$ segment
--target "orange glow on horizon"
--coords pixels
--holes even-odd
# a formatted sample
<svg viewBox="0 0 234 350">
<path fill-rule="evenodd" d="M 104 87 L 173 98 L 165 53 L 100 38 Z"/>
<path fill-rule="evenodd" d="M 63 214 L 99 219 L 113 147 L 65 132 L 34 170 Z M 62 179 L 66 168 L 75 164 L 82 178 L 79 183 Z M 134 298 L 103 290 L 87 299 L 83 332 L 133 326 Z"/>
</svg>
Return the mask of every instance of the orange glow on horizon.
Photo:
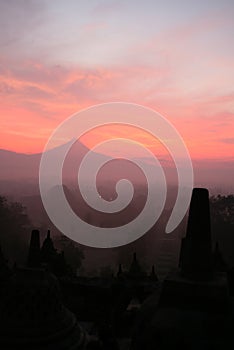
<svg viewBox="0 0 234 350">
<path fill-rule="evenodd" d="M 112 101 L 131 102 L 147 106 L 154 109 L 169 119 L 184 139 L 192 158 L 197 158 L 201 159 L 234 157 L 233 141 L 234 117 L 231 111 L 233 96 L 229 95 L 215 96 L 202 96 L 198 101 L 188 96 L 182 103 L 180 99 L 180 92 L 176 91 L 168 92 L 158 90 L 155 99 L 148 100 L 148 95 L 154 91 L 149 89 L 143 96 L 139 90 L 134 91 L 133 79 L 135 75 L 142 79 L 153 74 L 148 68 L 140 67 L 128 67 L 112 69 L 99 69 L 95 71 L 82 69 L 49 67 L 39 62 L 22 62 L 22 76 L 18 76 L 18 72 L 14 72 L 14 68 L 0 74 L 2 84 L 1 107 L 0 148 L 23 153 L 37 153 L 42 152 L 49 137 L 55 128 L 64 120 L 81 109 L 97 104 Z M 106 126 L 92 131 L 80 139 L 89 149 L 106 139 L 119 137 L 124 138 L 131 138 L 143 144 L 158 155 L 163 155 L 167 152 L 161 143 L 145 132 L 129 127 Z M 125 86 L 124 81 L 129 81 L 130 87 Z M 155 73 L 156 80 L 160 72 Z M 33 75 L 43 77 L 35 79 Z M 111 96 L 110 90 L 114 91 Z"/>
</svg>

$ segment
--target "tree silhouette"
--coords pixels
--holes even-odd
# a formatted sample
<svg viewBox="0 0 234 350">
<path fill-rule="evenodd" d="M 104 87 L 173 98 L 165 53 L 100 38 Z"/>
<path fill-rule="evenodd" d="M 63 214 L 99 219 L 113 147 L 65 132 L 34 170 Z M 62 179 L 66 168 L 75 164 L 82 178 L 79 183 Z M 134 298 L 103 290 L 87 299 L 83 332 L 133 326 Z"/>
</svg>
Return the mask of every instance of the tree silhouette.
<svg viewBox="0 0 234 350">
<path fill-rule="evenodd" d="M 211 206 L 211 213 L 213 216 L 214 221 L 216 224 L 220 222 L 223 224 L 223 223 L 227 223 L 227 225 L 234 225 L 234 195 L 223 196 L 219 195 L 217 196 L 213 196 L 210 198 Z"/>
<path fill-rule="evenodd" d="M 30 222 L 25 209 L 20 203 L 16 202 L 10 202 L 4 197 L 0 195 L 0 243 L 6 256 L 11 263 L 15 261 L 20 263 L 24 262 L 27 250 L 26 233 L 29 232 Z"/>
<path fill-rule="evenodd" d="M 210 199 L 211 221 L 213 237 L 214 243 L 219 242 L 223 254 L 228 261 L 229 264 L 234 265 L 234 253 L 233 249 L 234 245 L 234 195 L 223 196 L 220 195 L 216 196 L 212 196 Z"/>
</svg>

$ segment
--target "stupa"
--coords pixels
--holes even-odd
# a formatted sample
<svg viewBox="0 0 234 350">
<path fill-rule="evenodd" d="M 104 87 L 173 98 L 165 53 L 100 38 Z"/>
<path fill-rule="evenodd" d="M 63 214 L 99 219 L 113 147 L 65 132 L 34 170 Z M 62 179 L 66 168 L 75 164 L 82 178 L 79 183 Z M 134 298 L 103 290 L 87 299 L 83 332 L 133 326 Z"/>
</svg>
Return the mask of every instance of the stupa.
<svg viewBox="0 0 234 350">
<path fill-rule="evenodd" d="M 15 268 L 13 273 L 9 277 L 3 286 L 2 295 L 0 302 L 0 349 L 9 350 L 80 350 L 85 348 L 87 341 L 86 333 L 82 329 L 78 323 L 75 315 L 66 308 L 63 303 L 58 279 L 50 272 L 49 265 L 44 264 L 46 258 L 50 259 L 51 253 L 56 253 L 50 237 L 49 231 L 41 249 L 40 246 L 40 234 L 38 230 L 32 230 L 27 263 L 27 268 Z"/>
<path fill-rule="evenodd" d="M 220 272 L 215 272 L 212 265 L 211 242 L 209 202 L 209 195 L 208 190 L 201 188 L 195 188 L 192 194 L 187 229 L 187 234 L 181 246 L 180 263 L 180 268 L 172 272 L 168 275 L 163 283 L 160 298 L 155 294 L 143 303 L 133 337 L 131 350 L 138 350 L 145 349 L 150 350 L 159 349 L 226 349 L 234 347 L 234 338 L 232 329 L 234 325 L 234 310 L 232 300 L 229 295 L 226 273 Z"/>
<path fill-rule="evenodd" d="M 32 230 L 31 235 L 30 245 L 29 249 L 27 265 L 30 267 L 39 267 L 41 262 L 40 253 L 40 232 L 37 230 Z"/>
<path fill-rule="evenodd" d="M 11 277 L 5 287 L 5 292 L 1 301 L 0 314 L 0 348 L 6 350 L 15 350 L 19 349 L 30 350 L 79 350 L 85 348 L 86 340 L 86 336 L 77 321 L 75 315 L 71 312 L 63 305 L 59 286 L 57 278 L 49 272 L 44 269 L 38 268 L 25 268 L 17 270 Z"/>
<path fill-rule="evenodd" d="M 171 272 L 164 281 L 161 299 L 161 303 L 171 304 L 181 302 L 183 305 L 186 301 L 190 304 L 196 305 L 200 304 L 204 307 L 213 307 L 215 303 L 215 308 L 226 305 L 228 300 L 228 286 L 226 273 L 218 273 L 214 271 L 213 264 L 212 247 L 210 221 L 209 196 L 208 190 L 204 188 L 195 188 L 193 191 L 190 205 L 186 237 L 182 239 L 180 258 L 180 268 Z"/>
</svg>

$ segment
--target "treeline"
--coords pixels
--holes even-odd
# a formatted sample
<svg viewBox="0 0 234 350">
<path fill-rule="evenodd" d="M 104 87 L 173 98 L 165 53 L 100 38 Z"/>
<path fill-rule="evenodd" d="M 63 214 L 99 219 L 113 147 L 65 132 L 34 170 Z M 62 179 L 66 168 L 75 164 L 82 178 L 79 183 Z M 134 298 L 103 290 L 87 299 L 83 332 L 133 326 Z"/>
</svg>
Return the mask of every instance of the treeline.
<svg viewBox="0 0 234 350">
<path fill-rule="evenodd" d="M 17 202 L 10 202 L 4 197 L 0 195 L 0 244 L 4 253 L 4 254 L 10 263 L 24 263 L 27 258 L 28 248 L 31 230 L 34 224 L 30 222 L 26 209 L 23 205 Z M 213 241 L 214 243 L 218 242 L 221 250 L 226 261 L 230 267 L 234 267 L 234 195 L 224 196 L 220 195 L 210 197 L 211 224 Z M 59 248 L 65 251 L 66 258 L 74 268 L 79 268 L 84 258 L 83 254 L 79 247 L 77 247 L 75 243 L 61 235 L 61 241 L 58 242 Z"/>
</svg>

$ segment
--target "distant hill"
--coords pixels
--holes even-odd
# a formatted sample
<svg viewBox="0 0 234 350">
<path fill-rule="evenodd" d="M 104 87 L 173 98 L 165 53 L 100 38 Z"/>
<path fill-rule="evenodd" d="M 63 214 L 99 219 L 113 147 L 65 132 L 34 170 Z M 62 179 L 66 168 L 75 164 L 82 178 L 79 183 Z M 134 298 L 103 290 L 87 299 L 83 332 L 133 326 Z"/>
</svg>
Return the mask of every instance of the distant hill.
<svg viewBox="0 0 234 350">
<path fill-rule="evenodd" d="M 24 179 L 33 179 L 37 178 L 38 174 L 39 165 L 41 157 L 41 154 L 36 154 L 28 155 L 9 151 L 0 149 L 0 164 L 1 168 L 0 173 L 0 180 L 15 180 L 13 181 Z"/>
<path fill-rule="evenodd" d="M 87 205 L 83 203 L 79 193 L 75 189 L 77 186 L 77 172 L 81 161 L 85 154 L 90 151 L 86 146 L 77 141 L 74 147 L 68 155 L 64 165 L 66 178 L 70 178 L 70 183 L 66 184 L 66 195 L 75 212 L 94 224 L 110 227 L 121 223 L 125 223 L 126 219 L 133 218 L 140 210 L 144 201 L 144 186 L 141 185 L 144 181 L 144 177 L 141 171 L 129 161 L 119 160 L 113 160 L 111 165 L 104 166 L 100 173 L 104 176 L 100 176 L 99 189 L 105 198 L 113 198 L 116 194 L 114 185 L 120 178 L 128 178 L 133 184 L 137 183 L 136 189 L 138 192 L 132 205 L 129 206 L 128 211 L 125 216 L 114 215 L 110 217 L 96 213 L 94 210 L 88 211 Z M 0 152 L 0 195 L 6 195 L 14 200 L 18 200 L 24 204 L 27 208 L 28 213 L 33 224 L 42 228 L 43 234 L 49 226 L 53 235 L 60 237 L 60 233 L 49 220 L 43 206 L 39 192 L 38 179 L 41 154 L 34 154 L 30 155 L 13 152 L 1 149 Z M 143 237 L 135 242 L 122 248 L 110 250 L 94 250 L 93 248 L 83 247 L 86 258 L 84 264 L 88 270 L 102 266 L 104 263 L 108 264 L 110 260 L 114 260 L 115 264 L 121 262 L 128 264 L 128 260 L 133 251 L 137 251 L 142 258 L 148 264 L 155 263 L 159 255 L 161 240 L 165 239 L 164 230 L 166 224 L 172 207 L 176 197 L 177 187 L 169 184 L 175 177 L 176 171 L 174 167 L 168 162 L 162 159 L 162 164 L 169 180 L 168 193 L 166 207 L 164 212 L 158 223 Z M 195 181 L 196 186 L 204 186 L 209 188 L 214 193 L 223 193 L 226 188 L 226 193 L 231 193 L 233 188 L 234 164 L 233 160 L 227 161 L 222 160 L 216 161 L 212 160 L 194 161 Z M 176 240 L 184 232 L 185 220 L 170 237 Z M 103 160 L 108 159 L 102 154 L 93 153 L 95 156 Z M 141 159 L 142 164 L 146 163 L 151 166 L 147 159 Z M 155 183 L 157 184 L 157 174 L 155 174 Z M 85 180 L 88 184 L 89 173 Z M 173 251 L 177 251 L 175 242 Z"/>
<path fill-rule="evenodd" d="M 126 178 L 136 184 L 146 183 L 145 177 L 143 173 L 134 162 L 122 159 L 112 159 L 110 165 L 110 158 L 102 154 L 92 152 L 81 142 L 77 141 L 68 154 L 63 165 L 63 178 L 66 183 L 73 186 L 77 184 L 77 176 L 80 164 L 84 156 L 90 151 L 97 162 L 105 162 L 106 164 L 100 170 L 98 174 L 98 181 L 104 185 L 104 187 L 111 183 L 116 183 L 119 179 Z M 39 194 L 38 182 L 39 176 L 39 167 L 42 154 L 23 154 L 0 149 L 0 193 L 12 195 L 19 193 L 19 187 L 28 195 Z M 152 165 L 146 159 L 140 159 L 141 164 L 155 171 Z M 93 170 L 89 169 L 83 180 L 87 183 L 91 175 L 93 175 Z M 59 147 L 47 152 L 54 152 L 53 156 L 56 158 L 59 151 Z"/>
<path fill-rule="evenodd" d="M 0 194 L 16 195 L 20 192 L 29 195 L 39 194 L 38 182 L 39 174 L 39 167 L 42 154 L 23 154 L 1 149 L 0 150 Z M 216 193 L 226 194 L 234 192 L 234 160 L 231 156 L 229 159 L 221 160 L 206 159 L 193 161 L 195 180 L 195 186 L 204 187 L 208 187 L 211 193 Z M 102 181 L 106 183 L 111 182 L 113 183 L 124 177 L 134 182 L 139 183 L 144 182 L 144 177 L 141 171 L 134 164 L 126 160 L 113 160 L 111 163 L 104 166 L 100 172 Z M 64 164 L 64 178 L 73 184 L 77 184 L 77 175 L 80 163 L 84 156 L 90 151 L 85 145 L 77 141 L 69 153 Z M 168 184 L 173 186 L 177 184 L 176 170 L 173 163 L 165 159 L 161 159 L 161 163 L 166 174 Z M 104 154 L 92 153 L 97 159 L 106 161 L 107 157 Z M 151 166 L 148 159 L 139 159 L 143 165 Z M 89 173 L 85 179 L 88 182 Z M 151 171 L 155 171 L 153 167 Z"/>
<path fill-rule="evenodd" d="M 8 180 L 6 181 L 13 180 L 15 181 L 20 180 L 32 180 L 38 179 L 39 167 L 42 154 L 41 153 L 35 154 L 26 154 L 18 153 L 2 149 L 0 149 L 0 180 Z M 81 143 L 77 141 L 75 148 L 73 151 L 73 156 L 75 152 L 75 155 L 78 160 L 82 159 L 83 157 L 89 150 L 86 146 Z"/>
</svg>

